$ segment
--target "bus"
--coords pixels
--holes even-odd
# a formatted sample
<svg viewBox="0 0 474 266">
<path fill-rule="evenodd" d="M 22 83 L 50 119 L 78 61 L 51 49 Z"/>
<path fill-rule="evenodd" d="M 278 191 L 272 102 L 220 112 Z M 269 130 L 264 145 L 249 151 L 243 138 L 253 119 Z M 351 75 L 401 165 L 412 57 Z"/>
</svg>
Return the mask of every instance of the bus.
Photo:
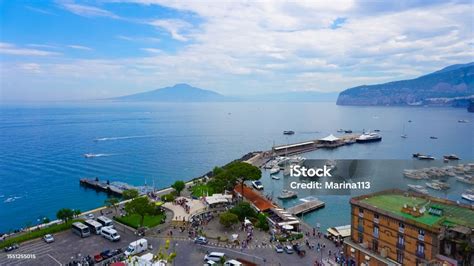
<svg viewBox="0 0 474 266">
<path fill-rule="evenodd" d="M 91 232 L 96 234 L 99 235 L 101 234 L 102 224 L 98 222 L 91 219 L 89 219 L 84 221 L 84 224 L 88 226 Z"/>
<path fill-rule="evenodd" d="M 83 238 L 86 237 L 88 237 L 90 234 L 90 230 L 88 226 L 84 225 L 85 224 L 78 222 L 76 222 L 72 224 L 72 231 L 79 236 Z"/>
<path fill-rule="evenodd" d="M 104 216 L 100 216 L 95 220 L 101 224 L 102 224 L 103 227 L 113 227 L 113 223 L 112 220 Z"/>
</svg>

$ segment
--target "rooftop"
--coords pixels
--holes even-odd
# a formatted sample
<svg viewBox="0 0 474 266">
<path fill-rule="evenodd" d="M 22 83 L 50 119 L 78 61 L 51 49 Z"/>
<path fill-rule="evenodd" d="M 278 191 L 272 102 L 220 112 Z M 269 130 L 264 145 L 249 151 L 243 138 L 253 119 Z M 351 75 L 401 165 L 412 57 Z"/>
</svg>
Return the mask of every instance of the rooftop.
<svg viewBox="0 0 474 266">
<path fill-rule="evenodd" d="M 415 194 L 407 194 L 406 192 L 393 190 L 355 198 L 358 202 L 367 204 L 370 206 L 383 210 L 396 216 L 411 220 L 429 227 L 444 226 L 454 226 L 459 225 L 474 229 L 474 209 L 464 205 L 460 205 L 448 200 L 426 196 L 422 196 Z M 417 216 L 402 211 L 404 204 L 412 208 L 415 207 L 419 210 L 424 207 L 425 211 L 421 215 Z M 435 208 L 443 210 L 440 216 L 429 213 L 429 208 Z"/>
<path fill-rule="evenodd" d="M 264 211 L 275 207 L 271 201 L 267 199 L 259 193 L 245 185 L 243 186 L 244 194 L 244 198 L 252 203 L 255 207 L 261 211 Z M 234 189 L 235 191 L 241 195 L 242 195 L 242 188 L 240 184 L 237 184 Z"/>
</svg>

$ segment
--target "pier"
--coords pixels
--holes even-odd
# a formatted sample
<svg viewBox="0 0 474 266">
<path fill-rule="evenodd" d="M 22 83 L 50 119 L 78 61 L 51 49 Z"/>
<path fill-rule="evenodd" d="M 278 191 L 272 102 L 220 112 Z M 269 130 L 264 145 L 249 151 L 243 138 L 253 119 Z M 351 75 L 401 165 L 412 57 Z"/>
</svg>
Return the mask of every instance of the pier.
<svg viewBox="0 0 474 266">
<path fill-rule="evenodd" d="M 302 203 L 293 207 L 288 208 L 287 211 L 292 214 L 294 215 L 298 215 L 314 211 L 315 210 L 322 208 L 325 206 L 325 203 L 322 201 L 315 199 L 317 200 L 313 200 L 306 202 Z"/>
<path fill-rule="evenodd" d="M 82 178 L 81 180 L 80 178 L 80 185 L 100 191 L 104 192 L 118 196 L 122 196 L 124 189 L 109 183 L 109 181 L 106 182 L 100 181 L 97 179 Z"/>
<path fill-rule="evenodd" d="M 301 142 L 285 145 L 274 146 L 269 153 L 275 156 L 283 156 L 294 155 L 312 151 L 323 148 L 336 148 L 345 145 L 349 145 L 355 143 L 356 139 L 361 135 L 359 134 L 351 134 L 347 135 L 344 135 L 340 137 L 334 137 L 333 135 L 329 135 L 328 137 L 320 139 Z"/>
</svg>

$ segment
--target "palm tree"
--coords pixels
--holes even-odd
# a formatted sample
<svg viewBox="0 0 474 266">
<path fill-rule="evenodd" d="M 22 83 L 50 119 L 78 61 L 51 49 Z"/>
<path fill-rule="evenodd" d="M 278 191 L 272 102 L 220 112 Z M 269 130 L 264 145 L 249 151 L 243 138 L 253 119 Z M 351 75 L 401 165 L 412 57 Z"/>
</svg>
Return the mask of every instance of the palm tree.
<svg viewBox="0 0 474 266">
<path fill-rule="evenodd" d="M 114 212 L 117 213 L 117 209 L 119 201 L 120 200 L 114 197 L 112 197 L 105 200 L 105 204 L 108 208 L 112 208 L 116 211 Z"/>
</svg>

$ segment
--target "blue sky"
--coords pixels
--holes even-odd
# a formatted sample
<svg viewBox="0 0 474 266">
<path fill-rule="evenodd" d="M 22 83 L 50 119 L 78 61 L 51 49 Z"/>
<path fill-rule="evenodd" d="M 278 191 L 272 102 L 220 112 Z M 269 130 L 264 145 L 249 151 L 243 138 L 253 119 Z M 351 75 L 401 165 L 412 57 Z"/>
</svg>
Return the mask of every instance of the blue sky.
<svg viewBox="0 0 474 266">
<path fill-rule="evenodd" d="M 474 61 L 473 1 L 396 1 L 377 4 L 373 1 L 262 1 L 258 2 L 236 1 L 168 1 L 152 0 L 20 1 L 0 1 L 0 101 L 64 100 L 104 98 L 149 90 L 184 82 L 195 86 L 214 90 L 227 95 L 256 94 L 289 91 L 313 91 L 333 92 L 364 84 L 371 84 L 413 77 L 436 70 L 451 64 Z"/>
</svg>

